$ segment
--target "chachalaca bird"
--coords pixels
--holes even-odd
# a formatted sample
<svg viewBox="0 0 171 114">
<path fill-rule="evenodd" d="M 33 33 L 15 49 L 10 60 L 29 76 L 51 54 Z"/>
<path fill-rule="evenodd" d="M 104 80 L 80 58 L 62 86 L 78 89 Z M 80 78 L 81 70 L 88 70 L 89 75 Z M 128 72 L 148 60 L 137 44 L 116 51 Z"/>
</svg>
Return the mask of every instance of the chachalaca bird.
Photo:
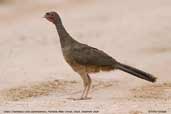
<svg viewBox="0 0 171 114">
<path fill-rule="evenodd" d="M 139 78 L 152 82 L 155 82 L 157 78 L 150 74 L 138 69 L 128 65 L 126 65 L 117 61 L 113 58 L 104 52 L 95 48 L 89 46 L 85 44 L 79 42 L 72 38 L 68 32 L 66 30 L 63 25 L 60 17 L 58 13 L 54 12 L 47 12 L 44 17 L 49 21 L 53 23 L 56 27 L 60 40 L 61 47 L 62 49 L 63 55 L 66 61 L 72 68 L 75 71 L 80 75 L 83 80 L 84 88 L 83 92 L 80 98 L 79 97 L 80 100 L 87 99 L 88 93 L 90 89 L 91 83 L 91 79 L 89 75 L 89 73 L 96 73 L 100 71 L 107 71 L 116 70 L 121 70 Z"/>
</svg>

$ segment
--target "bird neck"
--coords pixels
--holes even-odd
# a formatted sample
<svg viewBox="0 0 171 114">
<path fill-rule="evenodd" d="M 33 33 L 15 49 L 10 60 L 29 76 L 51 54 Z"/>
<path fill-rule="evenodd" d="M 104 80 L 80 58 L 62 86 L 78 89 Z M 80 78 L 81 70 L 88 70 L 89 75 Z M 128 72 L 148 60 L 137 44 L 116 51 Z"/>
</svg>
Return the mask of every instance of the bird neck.
<svg viewBox="0 0 171 114">
<path fill-rule="evenodd" d="M 53 24 L 55 24 L 60 40 L 61 46 L 63 49 L 65 45 L 66 46 L 70 44 L 73 40 L 72 38 L 66 30 L 62 23 L 61 19 L 60 18 Z"/>
</svg>

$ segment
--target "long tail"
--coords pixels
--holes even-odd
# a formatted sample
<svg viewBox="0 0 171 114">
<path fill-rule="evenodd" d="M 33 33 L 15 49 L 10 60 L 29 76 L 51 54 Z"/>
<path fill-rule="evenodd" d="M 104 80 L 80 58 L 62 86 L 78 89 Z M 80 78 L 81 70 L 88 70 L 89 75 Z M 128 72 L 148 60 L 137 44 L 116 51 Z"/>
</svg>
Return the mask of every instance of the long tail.
<svg viewBox="0 0 171 114">
<path fill-rule="evenodd" d="M 124 71 L 133 75 L 137 77 L 151 82 L 155 82 L 157 78 L 150 74 L 145 72 L 133 67 L 123 64 L 118 62 L 116 66 L 117 69 Z"/>
</svg>

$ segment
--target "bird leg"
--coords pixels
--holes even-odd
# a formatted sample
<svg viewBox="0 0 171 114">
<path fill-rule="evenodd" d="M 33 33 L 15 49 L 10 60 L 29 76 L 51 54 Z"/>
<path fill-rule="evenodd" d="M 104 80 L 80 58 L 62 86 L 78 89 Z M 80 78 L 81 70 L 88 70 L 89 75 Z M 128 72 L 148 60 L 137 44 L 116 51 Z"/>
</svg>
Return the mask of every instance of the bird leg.
<svg viewBox="0 0 171 114">
<path fill-rule="evenodd" d="M 89 75 L 87 74 L 83 74 L 85 75 L 81 75 L 82 79 L 83 79 L 84 89 L 82 94 L 80 98 L 78 99 L 74 99 L 77 100 L 83 100 L 90 99 L 86 96 L 88 96 L 88 93 L 90 89 L 91 85 L 91 79 Z"/>
<path fill-rule="evenodd" d="M 83 98 L 89 98 L 87 97 L 91 86 L 91 79 L 89 75 L 87 73 L 88 82 L 85 93 L 85 97 Z"/>
<path fill-rule="evenodd" d="M 81 99 L 83 99 L 88 86 L 84 83 L 84 89 L 80 98 Z"/>
</svg>

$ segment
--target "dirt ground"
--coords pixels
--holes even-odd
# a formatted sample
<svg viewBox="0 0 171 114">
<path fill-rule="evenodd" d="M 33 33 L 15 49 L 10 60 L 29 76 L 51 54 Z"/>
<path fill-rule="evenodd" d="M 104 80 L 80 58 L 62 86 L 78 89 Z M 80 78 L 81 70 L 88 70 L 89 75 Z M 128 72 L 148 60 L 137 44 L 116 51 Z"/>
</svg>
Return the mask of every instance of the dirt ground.
<svg viewBox="0 0 171 114">
<path fill-rule="evenodd" d="M 24 0 L 10 0 L 7 2 L 0 3 L 0 79 L 0 113 L 22 113 L 14 111 L 26 111 L 24 113 L 51 113 L 47 111 L 55 111 L 53 113 L 59 113 L 74 114 L 78 113 L 115 114 L 158 114 L 160 113 L 171 114 L 171 63 L 171 12 L 171 0 L 99 0 L 72 0 L 68 1 L 52 0 Z M 92 98 L 88 100 L 75 101 L 69 98 L 75 98 L 79 97 L 83 89 L 81 77 L 71 69 L 64 60 L 62 55 L 58 36 L 54 26 L 42 17 L 48 11 L 56 11 L 60 13 L 64 24 L 69 33 L 77 40 L 103 50 L 114 58 L 119 61 L 133 66 L 155 75 L 158 79 L 156 83 L 150 83 L 120 71 L 105 72 L 101 72 L 97 74 L 90 74 L 93 80 L 92 87 L 89 96 Z"/>
</svg>

